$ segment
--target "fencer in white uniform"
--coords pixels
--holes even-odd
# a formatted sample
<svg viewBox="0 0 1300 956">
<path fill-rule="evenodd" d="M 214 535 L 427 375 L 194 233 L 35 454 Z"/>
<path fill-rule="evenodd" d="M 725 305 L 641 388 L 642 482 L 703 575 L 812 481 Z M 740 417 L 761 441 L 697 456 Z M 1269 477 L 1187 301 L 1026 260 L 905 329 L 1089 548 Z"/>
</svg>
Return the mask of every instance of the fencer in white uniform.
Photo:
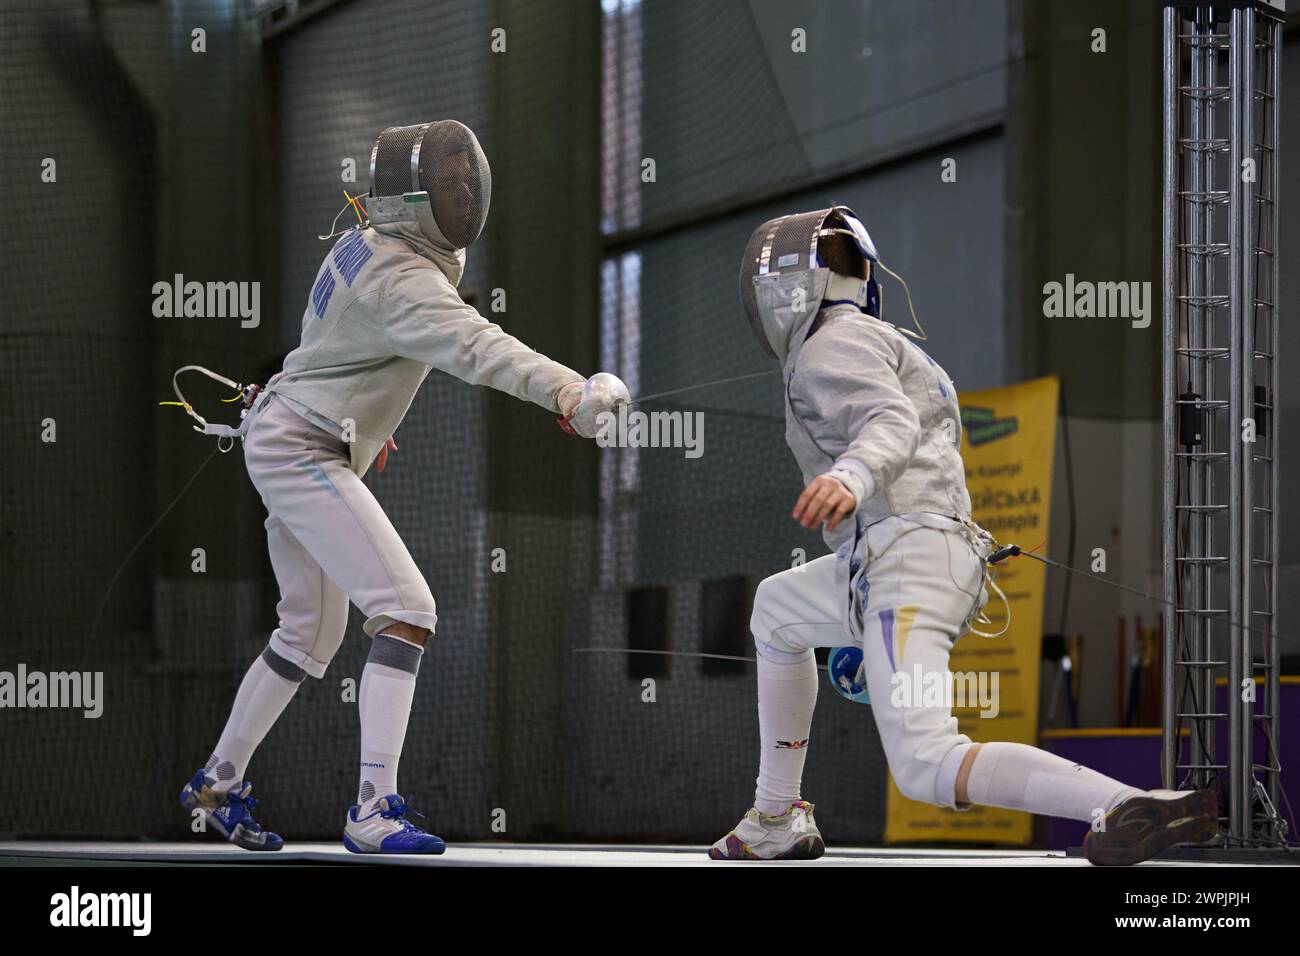
<svg viewBox="0 0 1300 956">
<path fill-rule="evenodd" d="M 410 822 L 397 787 L 397 770 L 425 641 L 437 626 L 436 604 L 423 575 L 362 477 L 376 460 L 381 471 L 395 445 L 391 439 L 426 376 L 434 368 L 476 385 L 487 385 L 569 418 L 584 400 L 583 376 L 524 345 L 464 302 L 456 290 L 465 264 L 465 248 L 481 232 L 490 194 L 490 171 L 475 136 L 458 122 L 443 122 L 386 130 L 375 145 L 368 209 L 370 226 L 353 228 L 333 245 L 313 283 L 302 319 L 301 342 L 258 396 L 243 428 L 246 466 L 266 508 L 268 548 L 281 594 L 278 625 L 241 684 L 228 722 L 210 757 L 180 794 L 183 807 L 206 815 L 214 832 L 248 849 L 278 849 L 283 841 L 254 822 L 245 771 L 254 751 L 306 677 L 322 678 L 344 637 L 350 601 L 362 611 L 371 647 L 360 683 L 361 763 L 358 796 L 345 821 L 344 843 L 353 852 L 441 853 L 443 842 Z"/>
<path fill-rule="evenodd" d="M 960 410 L 950 376 L 914 341 L 883 319 L 873 269 L 880 259 L 861 221 L 844 206 L 764 222 L 750 239 L 741 270 L 741 300 L 759 341 L 783 366 L 787 441 L 806 483 L 792 516 L 809 529 L 820 526 L 833 553 L 763 579 L 755 595 L 751 623 L 757 654 L 760 761 L 754 808 L 709 851 L 714 859 L 816 858 L 825 850 L 810 804 L 801 798 L 801 782 L 819 680 L 813 648 L 852 645 L 863 654 L 860 672 L 891 772 L 901 792 L 911 799 L 960 810 L 977 803 L 1093 822 L 1087 843 L 1088 858 L 1098 863 L 1134 863 L 1175 842 L 1205 839 L 1214 829 L 1215 799 L 1210 792 L 1141 791 L 1049 753 L 1020 743 L 975 743 L 960 731 L 948 705 L 895 704 L 894 675 L 947 675 L 951 649 L 986 603 L 985 564 L 995 542 L 972 521 L 960 445 Z"/>
</svg>

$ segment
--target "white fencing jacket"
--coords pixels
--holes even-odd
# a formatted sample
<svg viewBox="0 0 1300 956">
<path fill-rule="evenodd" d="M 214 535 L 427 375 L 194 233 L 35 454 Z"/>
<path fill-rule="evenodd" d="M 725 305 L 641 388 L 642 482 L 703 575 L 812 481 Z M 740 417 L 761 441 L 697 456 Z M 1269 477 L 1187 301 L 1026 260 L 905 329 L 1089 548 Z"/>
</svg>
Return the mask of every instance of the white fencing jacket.
<svg viewBox="0 0 1300 956">
<path fill-rule="evenodd" d="M 861 477 L 866 491 L 857 509 L 857 527 L 849 520 L 824 535 L 827 545 L 837 550 L 854 539 L 858 531 L 892 515 L 930 513 L 969 523 L 971 507 L 960 450 L 960 414 L 955 388 L 947 373 L 917 345 L 891 325 L 866 314 L 851 304 L 836 304 L 822 309 L 812 321 L 793 331 L 784 365 L 786 389 L 786 439 L 807 483 L 831 470 L 847 471 Z"/>
<path fill-rule="evenodd" d="M 557 392 L 570 383 L 583 381 L 583 376 L 533 350 L 483 317 L 461 299 L 456 287 L 464 270 L 465 252 L 430 242 L 413 223 L 397 223 L 351 230 L 339 239 L 320 267 L 302 317 L 301 344 L 286 357 L 282 371 L 269 380 L 266 392 L 279 395 L 315 423 L 336 433 L 346 420 L 354 424 L 355 437 L 351 445 L 351 468 L 357 475 L 363 475 L 388 437 L 394 433 L 432 367 L 474 384 L 487 385 L 558 413 Z"/>
</svg>

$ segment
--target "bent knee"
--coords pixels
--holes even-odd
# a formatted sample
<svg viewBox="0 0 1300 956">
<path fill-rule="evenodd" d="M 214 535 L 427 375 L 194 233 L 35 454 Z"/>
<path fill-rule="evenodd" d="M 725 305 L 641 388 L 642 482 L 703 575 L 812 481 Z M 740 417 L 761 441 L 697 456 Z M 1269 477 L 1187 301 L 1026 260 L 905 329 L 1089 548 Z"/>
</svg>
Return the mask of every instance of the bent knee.
<svg viewBox="0 0 1300 956">
<path fill-rule="evenodd" d="M 795 645 L 784 638 L 782 626 L 769 616 L 760 616 L 756 607 L 750 623 L 751 632 L 757 656 L 772 662 L 783 664 L 798 663 L 813 655 L 813 651 L 808 647 Z"/>
<path fill-rule="evenodd" d="M 433 600 L 430 595 L 427 600 L 407 603 L 404 607 L 381 610 L 367 619 L 362 627 L 366 635 L 372 638 L 383 633 L 391 633 L 404 639 L 423 645 L 428 636 L 436 630 L 437 616 Z"/>
<path fill-rule="evenodd" d="M 946 758 L 954 753 L 960 758 L 970 746 L 969 738 L 956 734 L 939 739 L 927 740 L 925 748 L 927 756 L 921 756 L 917 747 L 894 747 L 887 755 L 890 771 L 899 790 L 907 799 L 942 807 L 953 807 L 955 799 L 955 772 L 960 763 L 960 759 L 951 764 Z"/>
<path fill-rule="evenodd" d="M 772 575 L 762 580 L 756 589 L 750 618 L 750 629 L 760 650 L 764 644 L 769 642 L 773 632 L 780 626 L 780 575 Z"/>
<path fill-rule="evenodd" d="M 300 626 L 286 626 L 285 621 L 273 631 L 268 644 L 269 651 L 293 667 L 301 669 L 308 676 L 321 679 L 343 641 L 345 630 L 343 622 L 334 627 L 329 621 L 321 620 L 314 629 Z M 286 673 L 281 675 L 289 679 L 296 679 Z M 277 661 L 268 661 L 268 665 L 278 665 Z"/>
<path fill-rule="evenodd" d="M 390 624 L 382 630 L 381 634 L 397 637 L 423 647 L 432 632 L 430 629 L 398 621 Z"/>
<path fill-rule="evenodd" d="M 903 796 L 911 800 L 937 806 L 945 805 L 937 796 L 936 787 L 939 766 L 926 764 L 915 758 L 909 759 L 890 763 L 890 771 L 899 790 Z"/>
</svg>

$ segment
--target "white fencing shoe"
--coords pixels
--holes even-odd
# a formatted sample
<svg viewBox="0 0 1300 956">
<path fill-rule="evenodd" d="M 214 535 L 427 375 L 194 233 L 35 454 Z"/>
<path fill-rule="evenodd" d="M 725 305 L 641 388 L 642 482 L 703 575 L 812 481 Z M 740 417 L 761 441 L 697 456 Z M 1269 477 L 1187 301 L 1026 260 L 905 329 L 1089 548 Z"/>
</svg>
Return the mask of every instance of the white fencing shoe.
<svg viewBox="0 0 1300 956">
<path fill-rule="evenodd" d="M 826 847 L 813 817 L 814 804 L 801 800 L 793 803 L 784 813 L 777 815 L 765 814 L 753 807 L 747 812 L 735 829 L 712 846 L 709 851 L 710 858 L 717 860 L 809 860 L 821 857 Z"/>
</svg>

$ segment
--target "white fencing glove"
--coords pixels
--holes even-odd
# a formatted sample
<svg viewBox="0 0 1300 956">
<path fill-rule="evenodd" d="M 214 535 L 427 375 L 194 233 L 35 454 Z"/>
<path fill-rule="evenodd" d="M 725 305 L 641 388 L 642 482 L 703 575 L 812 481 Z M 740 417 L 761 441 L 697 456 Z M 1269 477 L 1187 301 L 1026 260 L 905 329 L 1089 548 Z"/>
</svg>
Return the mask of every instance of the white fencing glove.
<svg viewBox="0 0 1300 956">
<path fill-rule="evenodd" d="M 573 383 L 562 390 L 556 401 L 565 415 L 559 421 L 560 426 L 567 432 L 586 438 L 594 438 L 600 427 L 599 417 L 605 412 L 615 412 L 618 405 L 629 403 L 630 395 L 625 383 L 615 375 L 601 372 L 594 375 L 582 383 Z"/>
</svg>

